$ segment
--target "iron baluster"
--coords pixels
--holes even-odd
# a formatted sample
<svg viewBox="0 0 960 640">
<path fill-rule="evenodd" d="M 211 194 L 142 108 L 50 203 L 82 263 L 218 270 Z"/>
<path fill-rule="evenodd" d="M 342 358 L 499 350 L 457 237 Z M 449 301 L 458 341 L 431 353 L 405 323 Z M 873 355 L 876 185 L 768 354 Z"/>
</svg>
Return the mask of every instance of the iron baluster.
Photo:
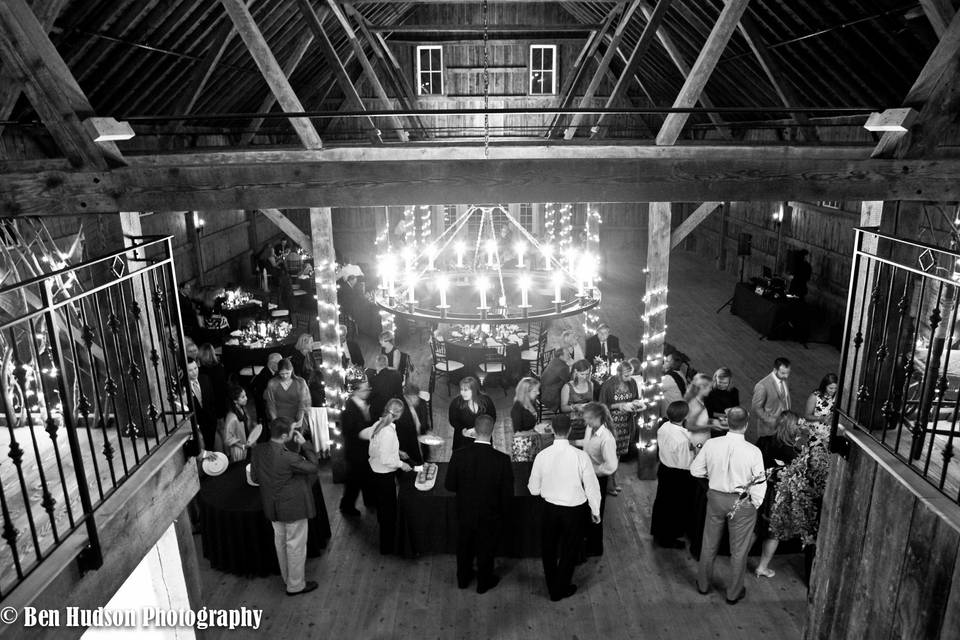
<svg viewBox="0 0 960 640">
<path fill-rule="evenodd" d="M 935 349 L 937 327 L 941 324 L 942 318 L 940 309 L 943 297 L 943 285 L 941 281 L 937 294 L 936 303 L 929 317 L 930 331 L 931 335 L 921 387 L 920 407 L 918 411 L 918 418 L 914 426 L 910 452 L 910 460 L 919 459 L 923 452 L 924 435 L 927 429 L 927 425 L 929 420 L 934 390 L 934 381 L 938 372 L 937 356 Z"/>
<path fill-rule="evenodd" d="M 916 359 L 917 344 L 919 339 L 919 333 L 921 328 L 919 320 L 919 311 L 922 311 L 923 302 L 925 298 L 926 292 L 927 278 L 920 277 L 920 286 L 917 298 L 918 302 L 918 310 L 917 319 L 913 320 L 914 329 L 911 341 L 910 356 L 904 368 L 905 372 L 903 387 L 903 398 L 908 398 L 910 383 L 914 375 L 916 367 L 915 363 Z M 901 441 L 904 423 L 901 421 L 897 434 L 893 450 L 897 453 Z M 917 413 L 919 416 L 919 403 L 917 403 Z M 905 399 L 905 413 L 907 408 Z"/>
<path fill-rule="evenodd" d="M 111 293 L 107 298 L 109 307 L 108 324 L 113 340 L 114 354 L 117 364 L 117 375 L 120 381 L 119 390 L 122 395 L 122 407 L 124 411 L 123 418 L 126 422 L 122 432 L 129 440 L 133 451 L 135 466 L 140 464 L 140 456 L 137 441 L 140 434 L 139 427 L 134 421 L 130 411 L 130 402 L 127 390 L 127 377 L 124 373 L 124 367 L 122 359 L 123 350 L 120 339 L 122 323 L 116 312 L 114 297 Z M 118 413 L 117 418 L 118 426 L 121 419 Z"/>
<path fill-rule="evenodd" d="M 124 477 L 130 472 L 126 456 L 125 446 L 122 433 L 119 424 L 119 416 L 116 403 L 117 386 L 111 375 L 109 360 L 106 348 L 109 343 L 106 339 L 102 310 L 102 305 L 94 304 L 97 314 L 97 327 L 100 337 L 100 341 L 104 348 L 104 361 L 105 377 L 102 388 L 107 398 L 107 403 L 112 410 L 113 427 L 116 431 L 117 441 L 117 449 L 120 454 L 121 464 L 124 471 Z M 110 417 L 105 416 L 108 423 Z"/>
<path fill-rule="evenodd" d="M 121 334 L 126 344 L 126 354 L 129 361 L 127 372 L 136 404 L 141 427 L 137 434 L 141 434 L 146 456 L 150 453 L 149 440 L 149 435 L 146 431 L 146 422 L 140 390 L 141 368 L 138 363 L 140 357 L 142 345 L 139 340 L 139 332 L 130 332 L 130 318 L 126 315 L 128 311 L 134 314 L 135 325 L 139 327 L 139 318 L 140 310 L 134 298 L 128 302 L 123 285 L 118 288 L 120 299 L 118 311 L 124 314 L 123 322 L 121 322 Z M 136 334 L 138 338 L 134 338 L 132 334 Z M 125 384 L 128 378 L 124 378 Z M 129 404 L 127 409 L 130 413 Z M 125 390 L 125 401 L 127 396 Z"/>
<path fill-rule="evenodd" d="M 889 412 L 881 436 L 881 443 L 885 443 L 887 430 L 894 428 L 893 419 L 896 418 L 898 424 L 902 422 L 903 412 L 905 408 L 905 398 L 899 397 L 899 407 L 891 400 L 894 396 L 894 390 L 896 378 L 896 368 L 902 359 L 905 363 L 906 356 L 900 352 L 903 336 L 904 317 L 908 310 L 908 292 L 910 284 L 910 274 L 905 274 L 903 291 L 897 305 L 898 316 L 895 351 L 891 366 L 895 368 L 891 372 L 888 383 L 886 407 Z"/>
<path fill-rule="evenodd" d="M 82 340 L 86 349 L 91 375 L 92 389 L 98 417 L 97 426 L 101 433 L 103 438 L 102 452 L 107 462 L 112 486 L 111 490 L 117 486 L 117 478 L 113 460 L 115 451 L 110 439 L 110 433 L 107 427 L 105 409 L 100 390 L 105 387 L 101 384 L 95 357 L 93 350 L 95 335 L 88 321 L 86 309 L 81 306 L 81 319 L 83 323 L 83 333 Z"/>
<path fill-rule="evenodd" d="M 90 425 L 91 406 L 88 398 L 84 392 L 82 374 L 79 362 L 80 353 L 76 346 L 77 342 L 72 323 L 67 321 L 66 327 L 68 335 L 67 343 L 70 347 L 74 365 L 74 373 L 77 390 L 77 411 L 83 420 L 84 427 L 91 456 L 90 459 L 93 465 L 99 499 L 98 503 L 104 499 L 104 494 L 100 470 Z"/>
</svg>

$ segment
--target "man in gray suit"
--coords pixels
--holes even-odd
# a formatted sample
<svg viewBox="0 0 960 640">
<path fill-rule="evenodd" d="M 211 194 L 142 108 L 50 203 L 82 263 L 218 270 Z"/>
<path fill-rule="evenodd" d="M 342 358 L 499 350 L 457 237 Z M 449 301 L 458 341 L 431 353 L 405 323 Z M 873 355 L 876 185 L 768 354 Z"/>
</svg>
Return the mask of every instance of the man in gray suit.
<svg viewBox="0 0 960 640">
<path fill-rule="evenodd" d="M 312 482 L 316 481 L 318 470 L 317 455 L 312 444 L 306 443 L 302 434 L 292 428 L 292 421 L 280 416 L 270 423 L 270 440 L 255 447 L 252 455 L 251 474 L 253 481 L 260 485 L 260 493 L 265 515 L 272 523 L 275 535 L 275 546 L 282 577 L 286 585 L 286 595 L 297 595 L 315 590 L 318 586 L 317 582 L 304 580 L 308 526 L 308 520 L 316 516 L 316 508 L 312 492 Z M 292 451 L 286 447 L 289 440 L 296 445 L 297 451 Z"/>
<path fill-rule="evenodd" d="M 762 379 L 755 385 L 752 397 L 749 428 L 747 434 L 747 440 L 753 443 L 757 443 L 763 438 L 775 435 L 777 422 L 781 413 L 791 409 L 790 391 L 787 382 L 791 369 L 791 362 L 786 358 L 780 357 L 775 360 L 773 371 Z"/>
</svg>

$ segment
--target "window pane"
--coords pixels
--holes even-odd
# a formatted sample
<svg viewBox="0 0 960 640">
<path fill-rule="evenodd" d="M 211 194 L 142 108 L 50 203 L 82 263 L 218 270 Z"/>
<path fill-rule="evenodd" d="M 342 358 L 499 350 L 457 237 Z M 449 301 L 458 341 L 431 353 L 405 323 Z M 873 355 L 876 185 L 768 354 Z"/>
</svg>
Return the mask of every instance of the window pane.
<svg viewBox="0 0 960 640">
<path fill-rule="evenodd" d="M 437 49 L 430 49 L 430 54 L 431 70 L 436 71 L 441 70 L 441 51 L 438 47 Z"/>
<path fill-rule="evenodd" d="M 544 48 L 543 51 L 544 69 L 553 69 L 553 58 L 554 50 L 551 48 Z"/>
<path fill-rule="evenodd" d="M 543 50 L 539 48 L 535 47 L 532 50 L 531 69 L 535 71 L 542 69 L 543 54 Z"/>
<path fill-rule="evenodd" d="M 545 71 L 542 75 L 542 79 L 543 93 L 552 93 L 553 89 L 553 71 Z"/>
<path fill-rule="evenodd" d="M 430 59 L 430 51 L 427 49 L 421 49 L 419 52 L 420 69 L 425 70 L 429 69 Z"/>
</svg>

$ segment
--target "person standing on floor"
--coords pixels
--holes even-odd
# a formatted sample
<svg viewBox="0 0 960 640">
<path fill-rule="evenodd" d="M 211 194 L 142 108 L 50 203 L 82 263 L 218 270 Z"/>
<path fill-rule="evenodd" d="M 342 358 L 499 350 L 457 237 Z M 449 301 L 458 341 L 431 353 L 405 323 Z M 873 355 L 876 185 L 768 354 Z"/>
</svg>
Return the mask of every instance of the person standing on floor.
<svg viewBox="0 0 960 640">
<path fill-rule="evenodd" d="M 362 515 L 356 508 L 356 498 L 363 492 L 365 506 L 369 509 L 375 505 L 370 479 L 371 473 L 369 462 L 368 442 L 361 439 L 360 435 L 363 430 L 370 426 L 373 420 L 368 402 L 371 392 L 370 384 L 364 379 L 357 383 L 350 397 L 344 405 L 340 418 L 346 469 L 343 494 L 339 507 L 342 514 L 348 517 L 356 517 Z"/>
<path fill-rule="evenodd" d="M 264 513 L 273 525 L 276 552 L 287 595 L 297 595 L 315 590 L 318 586 L 317 581 L 304 581 L 308 533 L 308 521 L 317 515 L 311 486 L 319 471 L 317 456 L 312 444 L 307 443 L 299 431 L 294 430 L 289 419 L 281 417 L 270 422 L 270 440 L 255 447 L 252 454 L 251 475 L 253 481 L 259 484 Z M 291 451 L 287 446 L 291 441 L 299 451 Z"/>
<path fill-rule="evenodd" d="M 693 481 L 689 470 L 698 448 L 693 444 L 690 433 L 683 425 L 689 410 L 688 404 L 681 401 L 674 401 L 667 407 L 667 421 L 662 424 L 657 432 L 659 463 L 657 474 L 658 485 L 651 518 L 651 533 L 656 544 L 661 547 L 682 549 L 686 545 L 683 541 L 693 504 Z"/>
<path fill-rule="evenodd" d="M 412 467 L 402 459 L 397 435 L 395 422 L 404 413 L 403 401 L 394 398 L 388 401 L 381 417 L 375 424 L 361 431 L 359 438 L 369 440 L 369 464 L 372 471 L 371 480 L 377 511 L 380 553 L 386 555 L 394 553 L 395 549 L 397 509 L 397 490 L 396 479 L 398 470 L 411 471 Z"/>
<path fill-rule="evenodd" d="M 750 424 L 748 429 L 747 438 L 750 442 L 755 443 L 763 449 L 762 439 L 772 439 L 776 434 L 777 423 L 781 413 L 791 409 L 790 391 L 787 383 L 791 370 L 791 363 L 787 358 L 777 357 L 774 363 L 773 371 L 758 382 L 754 388 L 751 404 Z"/>
<path fill-rule="evenodd" d="M 544 503 L 542 522 L 541 553 L 547 587 L 551 601 L 559 601 L 574 594 L 578 587 L 570 582 L 586 529 L 591 519 L 594 524 L 600 524 L 600 487 L 590 458 L 587 453 L 572 446 L 567 439 L 570 426 L 569 421 L 557 421 L 554 426 L 555 436 L 554 443 L 539 453 L 534 460 L 528 483 L 528 489 L 531 495 L 543 497 Z"/>
<path fill-rule="evenodd" d="M 514 480 L 512 464 L 509 456 L 492 448 L 492 437 L 495 421 L 489 415 L 479 415 L 475 422 L 476 437 L 473 443 L 454 451 L 450 460 L 445 481 L 445 488 L 456 494 L 458 532 L 457 537 L 457 584 L 462 590 L 468 587 L 474 575 L 474 560 L 476 560 L 477 593 L 483 594 L 498 585 L 500 578 L 493 573 L 495 555 L 503 522 L 507 520 L 514 489 Z"/>
<path fill-rule="evenodd" d="M 586 553 L 590 556 L 603 556 L 603 520 L 605 509 L 608 479 L 617 471 L 618 461 L 615 438 L 612 432 L 612 419 L 609 409 L 599 402 L 590 402 L 583 408 L 583 414 L 586 425 L 586 431 L 584 439 L 574 443 L 583 448 L 590 458 L 597 478 L 601 494 L 600 513 L 601 522 L 588 524 Z"/>
<path fill-rule="evenodd" d="M 705 596 L 710 591 L 714 562 L 725 524 L 729 533 L 731 561 L 731 575 L 726 591 L 727 604 L 735 604 L 745 596 L 744 578 L 747 556 L 752 540 L 758 509 L 762 504 L 766 489 L 764 464 L 760 449 L 746 441 L 744 436 L 747 425 L 747 412 L 738 406 L 727 412 L 729 430 L 728 435 L 707 440 L 691 464 L 690 470 L 691 476 L 708 479 L 707 510 L 697 577 L 697 590 Z M 742 493 L 748 496 L 731 515 Z"/>
</svg>

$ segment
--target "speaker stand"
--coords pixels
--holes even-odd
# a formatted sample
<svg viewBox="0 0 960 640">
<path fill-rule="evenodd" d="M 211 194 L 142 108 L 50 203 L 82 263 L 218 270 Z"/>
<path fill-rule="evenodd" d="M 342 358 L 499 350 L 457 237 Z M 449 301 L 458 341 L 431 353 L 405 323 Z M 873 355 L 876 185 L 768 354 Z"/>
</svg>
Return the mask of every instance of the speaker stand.
<svg viewBox="0 0 960 640">
<path fill-rule="evenodd" d="M 739 283 L 743 283 L 744 271 L 745 255 L 740 255 Z M 735 296 L 731 296 L 726 302 L 717 309 L 716 313 L 718 314 L 725 308 L 732 305 Z"/>
</svg>

